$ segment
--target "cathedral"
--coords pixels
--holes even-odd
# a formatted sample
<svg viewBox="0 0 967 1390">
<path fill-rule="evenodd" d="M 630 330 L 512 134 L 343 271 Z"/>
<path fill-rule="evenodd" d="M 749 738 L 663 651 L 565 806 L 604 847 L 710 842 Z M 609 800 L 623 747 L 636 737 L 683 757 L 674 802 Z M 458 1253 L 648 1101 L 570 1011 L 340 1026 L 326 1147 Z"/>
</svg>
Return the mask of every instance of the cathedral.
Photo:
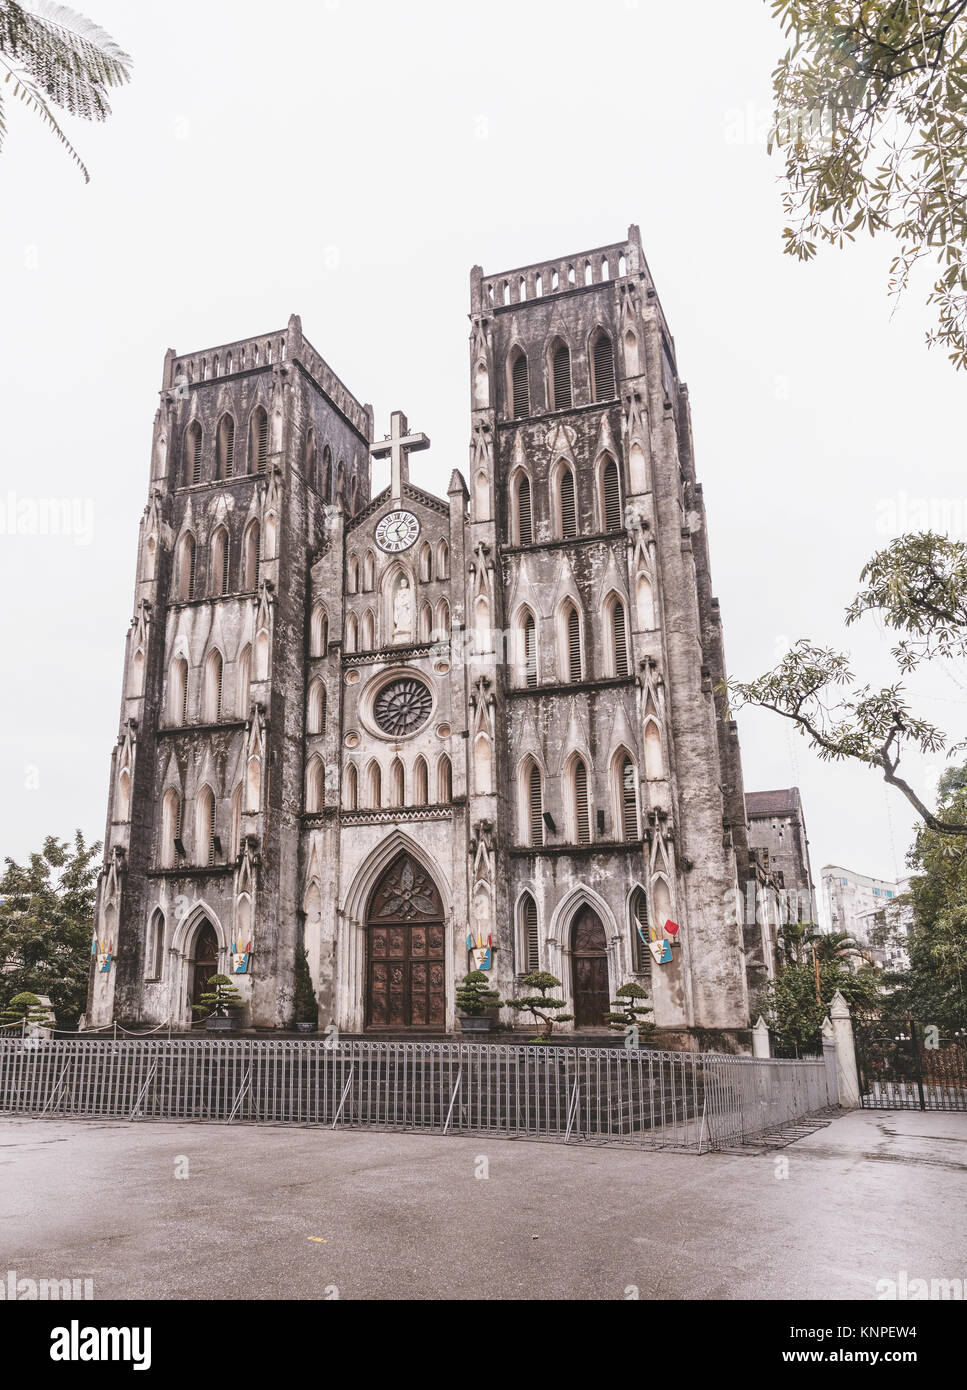
<svg viewBox="0 0 967 1390">
<path fill-rule="evenodd" d="M 437 1037 L 458 1031 L 455 988 L 468 969 L 483 968 L 503 999 L 526 993 L 520 978 L 538 968 L 558 976 L 576 1034 L 600 1029 L 619 985 L 642 984 L 664 1045 L 748 1048 L 750 996 L 771 965 L 769 934 L 741 908 L 762 864 L 750 847 L 737 733 L 715 688 L 725 675 L 721 614 L 711 587 L 705 507 L 693 457 L 689 402 L 661 305 L 634 226 L 620 243 L 495 274 L 470 272 L 470 461 L 439 498 L 419 485 L 419 457 L 431 441 L 394 411 L 388 436 L 376 438 L 373 417 L 304 337 L 298 316 L 275 332 L 165 360 L 125 657 L 120 729 L 112 760 L 104 863 L 99 884 L 87 1023 L 187 1029 L 209 976 L 227 973 L 244 1001 L 243 1029 L 291 1028 L 297 953 L 307 951 L 320 1025 L 351 1035 Z M 389 459 L 390 486 L 372 496 L 371 459 Z"/>
</svg>

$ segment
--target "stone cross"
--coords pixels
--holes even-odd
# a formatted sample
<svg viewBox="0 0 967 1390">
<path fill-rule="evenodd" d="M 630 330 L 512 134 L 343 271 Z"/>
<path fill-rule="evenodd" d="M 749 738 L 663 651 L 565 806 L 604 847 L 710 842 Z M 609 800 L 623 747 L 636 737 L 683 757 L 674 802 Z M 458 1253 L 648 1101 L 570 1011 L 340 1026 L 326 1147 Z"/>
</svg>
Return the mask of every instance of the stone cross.
<svg viewBox="0 0 967 1390">
<path fill-rule="evenodd" d="M 409 435 L 406 417 L 401 411 L 393 411 L 391 417 L 391 435 L 380 442 L 374 443 L 370 446 L 370 452 L 373 459 L 383 458 L 389 456 L 391 460 L 391 485 L 393 506 L 398 506 L 402 499 L 402 484 L 408 481 L 408 452 L 424 450 L 430 447 L 430 439 L 423 433 Z"/>
</svg>

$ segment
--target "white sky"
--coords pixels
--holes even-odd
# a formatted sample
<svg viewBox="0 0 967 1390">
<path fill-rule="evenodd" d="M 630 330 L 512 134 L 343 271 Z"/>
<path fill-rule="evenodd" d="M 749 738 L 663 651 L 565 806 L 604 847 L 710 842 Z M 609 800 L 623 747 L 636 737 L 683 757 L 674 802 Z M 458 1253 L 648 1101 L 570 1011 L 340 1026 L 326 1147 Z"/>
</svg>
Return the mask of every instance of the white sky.
<svg viewBox="0 0 967 1390">
<path fill-rule="evenodd" d="M 707 499 L 715 592 L 720 597 L 731 673 L 760 674 L 797 635 L 848 645 L 872 680 L 889 676 L 888 643 L 873 627 L 845 632 L 840 619 L 865 559 L 884 542 L 883 511 L 918 497 L 954 505 L 960 535 L 967 501 L 962 422 L 963 379 L 922 343 L 928 315 L 916 294 L 893 318 L 885 290 L 891 247 L 863 242 L 805 268 L 782 255 L 778 162 L 765 154 L 771 71 L 785 45 L 761 0 L 695 0 L 685 7 L 648 0 L 493 0 L 485 7 L 448 0 L 329 0 L 325 3 L 77 0 L 135 59 L 134 77 L 105 127 L 67 123 L 93 177 L 88 187 L 37 119 L 8 101 L 9 134 L 0 162 L 0 375 L 3 409 L 0 533 L 6 529 L 9 499 L 77 498 L 78 535 L 0 536 L 4 670 L 0 711 L 0 853 L 22 858 L 48 834 L 102 837 L 110 751 L 117 734 L 124 632 L 130 622 L 138 521 L 146 501 L 151 427 L 166 347 L 186 352 L 281 327 L 298 311 L 307 336 L 360 399 L 375 404 L 378 434 L 398 407 L 435 447 L 414 460 L 414 478 L 437 493 L 467 460 L 469 267 L 478 261 L 490 272 L 613 242 L 637 221 L 690 389 L 699 475 Z M 778 718 L 747 712 L 740 724 L 747 790 L 801 786 L 816 876 L 826 861 L 887 878 L 901 871 L 914 820 L 903 799 L 861 768 L 822 766 Z M 965 672 L 917 677 L 924 716 L 962 732 Z M 937 767 L 919 770 L 917 781 L 932 795 Z"/>
</svg>

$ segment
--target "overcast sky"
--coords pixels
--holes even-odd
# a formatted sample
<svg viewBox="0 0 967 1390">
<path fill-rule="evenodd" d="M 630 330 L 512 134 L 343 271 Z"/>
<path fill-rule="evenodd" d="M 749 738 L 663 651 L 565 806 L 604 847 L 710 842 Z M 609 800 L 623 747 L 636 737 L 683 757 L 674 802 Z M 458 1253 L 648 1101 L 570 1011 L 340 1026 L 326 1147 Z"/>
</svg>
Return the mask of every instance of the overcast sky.
<svg viewBox="0 0 967 1390">
<path fill-rule="evenodd" d="M 0 561 L 3 581 L 0 853 L 22 858 L 48 834 L 103 836 L 110 752 L 117 734 L 124 635 L 131 618 L 138 520 L 146 503 L 151 429 L 166 348 L 187 352 L 279 328 L 297 311 L 307 336 L 360 399 L 374 403 L 378 434 L 398 407 L 434 444 L 413 462 L 414 480 L 444 495 L 452 467 L 466 471 L 469 418 L 467 323 L 470 266 L 490 272 L 615 242 L 637 221 L 690 390 L 699 476 L 707 498 L 714 588 L 721 601 L 730 671 L 748 678 L 765 670 L 797 635 L 848 646 L 871 680 L 889 677 L 888 642 L 873 624 L 846 632 L 841 619 L 863 563 L 920 499 L 953 505 L 956 535 L 965 529 L 964 380 L 922 342 L 929 315 L 916 295 L 895 314 L 886 293 L 890 246 L 864 242 L 806 268 L 782 255 L 779 164 L 765 152 L 772 69 L 785 45 L 762 0 L 695 0 L 686 7 L 649 0 L 492 0 L 485 6 L 438 0 L 327 0 L 323 3 L 77 0 L 135 59 L 133 79 L 104 127 L 65 123 L 93 174 L 88 187 L 39 120 L 8 100 L 8 138 L 0 163 L 2 458 Z M 915 820 L 905 801 L 861 768 L 821 765 L 782 720 L 746 712 L 739 722 L 747 790 L 801 786 L 815 874 L 828 861 L 887 878 L 900 874 Z M 75 535 L 6 535 L 11 499 L 76 499 Z M 923 715 L 962 733 L 966 675 L 961 668 L 915 679 Z M 932 795 L 939 767 L 918 768 L 915 780 Z"/>
</svg>

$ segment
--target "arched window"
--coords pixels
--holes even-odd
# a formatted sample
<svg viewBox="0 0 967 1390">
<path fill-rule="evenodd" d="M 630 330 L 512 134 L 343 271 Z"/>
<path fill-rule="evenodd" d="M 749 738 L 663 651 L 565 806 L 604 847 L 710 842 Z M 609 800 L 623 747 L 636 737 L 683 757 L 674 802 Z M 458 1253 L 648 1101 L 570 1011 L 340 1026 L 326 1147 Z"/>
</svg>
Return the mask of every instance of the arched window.
<svg viewBox="0 0 967 1390">
<path fill-rule="evenodd" d="M 325 657 L 328 652 L 328 618 L 325 608 L 318 604 L 313 609 L 310 627 L 310 655 L 315 658 Z"/>
<path fill-rule="evenodd" d="M 570 773 L 572 804 L 572 830 L 574 841 L 582 845 L 591 844 L 587 765 L 579 755 L 572 760 Z"/>
<path fill-rule="evenodd" d="M 428 583 L 432 581 L 432 553 L 430 545 L 425 542 L 420 551 L 419 560 L 419 575 L 421 583 Z"/>
<path fill-rule="evenodd" d="M 474 790 L 477 795 L 491 795 L 493 791 L 493 782 L 492 778 L 493 766 L 491 742 L 487 733 L 479 732 L 474 741 L 473 752 Z"/>
<path fill-rule="evenodd" d="M 437 768 L 437 802 L 443 804 L 449 803 L 452 799 L 452 765 L 449 757 L 445 754 L 440 757 Z"/>
<path fill-rule="evenodd" d="M 358 621 L 355 613 L 349 613 L 346 617 L 344 643 L 344 651 L 347 653 L 355 653 L 358 648 Z"/>
<path fill-rule="evenodd" d="M 515 654 L 518 666 L 519 683 L 528 688 L 536 688 L 538 684 L 538 652 L 537 629 L 535 617 L 531 609 L 525 609 L 518 617 L 517 650 Z"/>
<path fill-rule="evenodd" d="M 612 339 L 603 329 L 599 329 L 592 338 L 592 377 L 593 401 L 600 402 L 612 400 L 615 396 L 615 375 Z"/>
<path fill-rule="evenodd" d="M 323 808 L 324 770 L 321 758 L 317 755 L 313 755 L 309 760 L 306 771 L 306 797 L 305 808 L 307 814 L 319 814 Z"/>
<path fill-rule="evenodd" d="M 113 820 L 122 822 L 128 820 L 130 815 L 131 787 L 131 777 L 130 770 L 126 767 L 121 770 L 118 780 L 118 792 Z"/>
<path fill-rule="evenodd" d="M 663 778 L 664 774 L 661 733 L 657 723 L 652 717 L 645 722 L 643 743 L 644 747 L 645 775 L 647 780 L 659 780 Z"/>
<path fill-rule="evenodd" d="M 515 534 L 512 539 L 519 545 L 532 545 L 533 539 L 532 501 L 530 478 L 520 470 L 515 477 L 513 488 Z"/>
<path fill-rule="evenodd" d="M 212 789 L 205 784 L 199 793 L 196 804 L 195 863 L 202 866 L 211 866 L 215 859 L 215 801 Z"/>
<path fill-rule="evenodd" d="M 583 668 L 581 638 L 581 624 L 579 611 L 572 601 L 564 605 L 562 616 L 563 659 L 560 666 L 566 674 L 567 682 L 574 683 L 583 681 Z"/>
<path fill-rule="evenodd" d="M 264 473 L 267 467 L 268 447 L 268 419 L 265 409 L 259 405 L 253 412 L 250 419 L 248 455 L 248 470 L 249 474 Z"/>
<path fill-rule="evenodd" d="M 349 764 L 346 773 L 344 791 L 344 809 L 348 811 L 355 811 L 358 806 L 358 773 L 355 764 Z"/>
<path fill-rule="evenodd" d="M 399 808 L 405 806 L 405 780 L 403 762 L 397 757 L 390 766 L 389 804 L 393 807 Z"/>
<path fill-rule="evenodd" d="M 369 651 L 375 649 L 375 615 L 371 609 L 367 609 L 362 618 L 361 629 L 361 650 Z"/>
<path fill-rule="evenodd" d="M 544 846 L 544 837 L 542 779 L 540 769 L 534 761 L 524 767 L 524 786 L 528 843 L 533 846 Z"/>
<path fill-rule="evenodd" d="M 640 886 L 635 888 L 630 901 L 630 919 L 631 947 L 630 956 L 634 973 L 650 976 L 652 956 L 648 947 L 649 935 L 649 927 L 647 901 L 644 890 Z"/>
<path fill-rule="evenodd" d="M 615 823 L 620 831 L 620 839 L 627 841 L 639 839 L 638 795 L 637 790 L 637 770 L 631 758 L 626 753 L 618 754 L 615 764 L 615 774 L 616 810 Z"/>
<path fill-rule="evenodd" d="M 363 592 L 372 592 L 375 586 L 375 558 L 372 551 L 368 551 L 365 557 L 363 567 Z"/>
<path fill-rule="evenodd" d="M 145 955 L 146 975 L 147 980 L 156 981 L 161 979 L 163 975 L 165 928 L 165 919 L 163 911 L 158 907 L 153 913 L 150 921 Z"/>
<path fill-rule="evenodd" d="M 336 496 L 338 500 L 345 501 L 345 461 L 340 458 L 336 472 Z"/>
<path fill-rule="evenodd" d="M 277 553 L 278 517 L 276 511 L 269 511 L 265 516 L 264 551 L 267 559 L 275 558 Z"/>
<path fill-rule="evenodd" d="M 349 559 L 347 569 L 347 593 L 354 594 L 359 591 L 359 566 L 357 557 L 353 554 Z"/>
<path fill-rule="evenodd" d="M 488 520 L 491 514 L 490 497 L 490 486 L 487 474 L 482 468 L 474 475 L 473 504 L 473 518 L 477 521 Z"/>
<path fill-rule="evenodd" d="M 429 603 L 423 603 L 420 608 L 418 617 L 417 640 L 420 642 L 426 642 L 430 641 L 432 626 L 432 611 Z"/>
<path fill-rule="evenodd" d="M 367 806 L 372 809 L 380 809 L 382 802 L 382 779 L 380 765 L 374 760 L 369 764 L 367 780 Z"/>
<path fill-rule="evenodd" d="M 318 490 L 317 462 L 315 436 L 314 430 L 310 427 L 306 433 L 303 456 L 303 475 L 307 483 L 316 490 Z"/>
<path fill-rule="evenodd" d="M 511 389 L 512 413 L 514 418 L 522 418 L 529 415 L 529 386 L 527 358 L 521 348 L 516 348 L 511 359 Z"/>
<path fill-rule="evenodd" d="M 223 659 L 218 649 L 211 651 L 206 661 L 205 676 L 204 718 L 206 723 L 216 723 L 220 721 L 222 713 Z"/>
<path fill-rule="evenodd" d="M 624 343 L 626 376 L 631 377 L 638 375 L 640 371 L 639 362 L 638 344 L 636 335 L 632 329 L 628 329 L 625 335 Z"/>
<path fill-rule="evenodd" d="M 414 806 L 425 806 L 428 801 L 428 770 L 426 760 L 420 755 L 414 763 L 411 801 Z"/>
<path fill-rule="evenodd" d="M 572 538 L 577 536 L 575 483 L 573 471 L 567 463 L 561 462 L 555 472 L 556 494 L 556 516 L 558 537 L 564 539 Z"/>
<path fill-rule="evenodd" d="M 231 862 L 235 862 L 238 858 L 241 848 L 242 809 L 243 803 L 243 785 L 240 781 L 233 790 L 231 805 L 231 828 L 230 851 Z"/>
<path fill-rule="evenodd" d="M 441 540 L 438 545 L 437 556 L 437 571 L 438 579 L 445 580 L 449 578 L 449 548 L 446 540 Z"/>
<path fill-rule="evenodd" d="M 442 598 L 437 605 L 434 630 L 437 641 L 446 642 L 450 640 L 450 609 L 448 601 Z"/>
<path fill-rule="evenodd" d="M 519 934 L 521 954 L 520 963 L 523 972 L 529 973 L 540 969 L 539 931 L 537 905 L 531 893 L 525 893 L 520 900 L 518 907 Z"/>
<path fill-rule="evenodd" d="M 621 489 L 617 462 L 609 456 L 605 461 L 601 470 L 601 495 L 600 502 L 604 530 L 610 532 L 622 530 L 623 521 Z"/>
<path fill-rule="evenodd" d="M 178 567 L 178 587 L 177 596 L 179 601 L 188 601 L 194 597 L 196 554 L 196 543 L 194 535 L 189 532 L 183 537 L 180 545 Z"/>
<path fill-rule="evenodd" d="M 216 436 L 216 479 L 221 480 L 228 480 L 233 476 L 234 464 L 234 452 L 235 422 L 232 414 L 224 414 L 218 424 Z"/>
<path fill-rule="evenodd" d="M 199 421 L 193 421 L 187 428 L 185 438 L 185 485 L 199 485 L 202 480 L 202 430 Z"/>
<path fill-rule="evenodd" d="M 261 530 L 258 520 L 253 520 L 246 531 L 244 543 L 244 567 L 243 588 L 247 590 L 257 589 Z"/>
<path fill-rule="evenodd" d="M 128 695 L 132 697 L 140 697 L 143 691 L 144 681 L 144 664 L 145 660 L 143 648 L 139 647 L 134 656 L 131 666 L 129 678 Z"/>
<path fill-rule="evenodd" d="M 565 343 L 558 341 L 551 350 L 551 408 L 556 411 L 568 410 L 572 409 L 572 388 L 570 351 Z"/>
<path fill-rule="evenodd" d="M 326 733 L 326 719 L 327 705 L 325 685 L 321 679 L 317 678 L 310 683 L 309 691 L 307 725 L 307 732 L 311 735 L 320 735 Z"/>
<path fill-rule="evenodd" d="M 606 607 L 609 637 L 610 675 L 616 677 L 628 677 L 630 670 L 626 618 L 624 605 L 618 597 L 612 596 Z"/>
<path fill-rule="evenodd" d="M 252 666 L 252 646 L 248 643 L 240 653 L 238 663 L 237 703 L 236 714 L 242 718 L 247 718 L 249 713 Z"/>
<path fill-rule="evenodd" d="M 332 473 L 332 457 L 330 447 L 326 445 L 323 452 L 322 473 L 322 493 L 324 501 L 328 503 L 332 501 L 333 476 Z"/>
<path fill-rule="evenodd" d="M 182 802 L 178 792 L 170 787 L 164 794 L 162 805 L 162 829 L 161 862 L 162 867 L 175 867 L 181 858 L 181 852 L 178 847 L 181 841 Z"/>
<path fill-rule="evenodd" d="M 229 560 L 229 537 L 227 529 L 218 526 L 213 534 L 211 542 L 211 593 L 216 596 L 226 594 L 229 590 L 230 575 Z"/>
<path fill-rule="evenodd" d="M 172 661 L 169 672 L 168 701 L 168 721 L 171 726 L 182 726 L 187 723 L 188 703 L 188 664 L 186 659 L 178 657 Z"/>
<path fill-rule="evenodd" d="M 649 578 L 644 574 L 639 574 L 636 583 L 636 594 L 639 628 L 644 631 L 653 630 L 656 626 L 653 588 Z"/>
</svg>

